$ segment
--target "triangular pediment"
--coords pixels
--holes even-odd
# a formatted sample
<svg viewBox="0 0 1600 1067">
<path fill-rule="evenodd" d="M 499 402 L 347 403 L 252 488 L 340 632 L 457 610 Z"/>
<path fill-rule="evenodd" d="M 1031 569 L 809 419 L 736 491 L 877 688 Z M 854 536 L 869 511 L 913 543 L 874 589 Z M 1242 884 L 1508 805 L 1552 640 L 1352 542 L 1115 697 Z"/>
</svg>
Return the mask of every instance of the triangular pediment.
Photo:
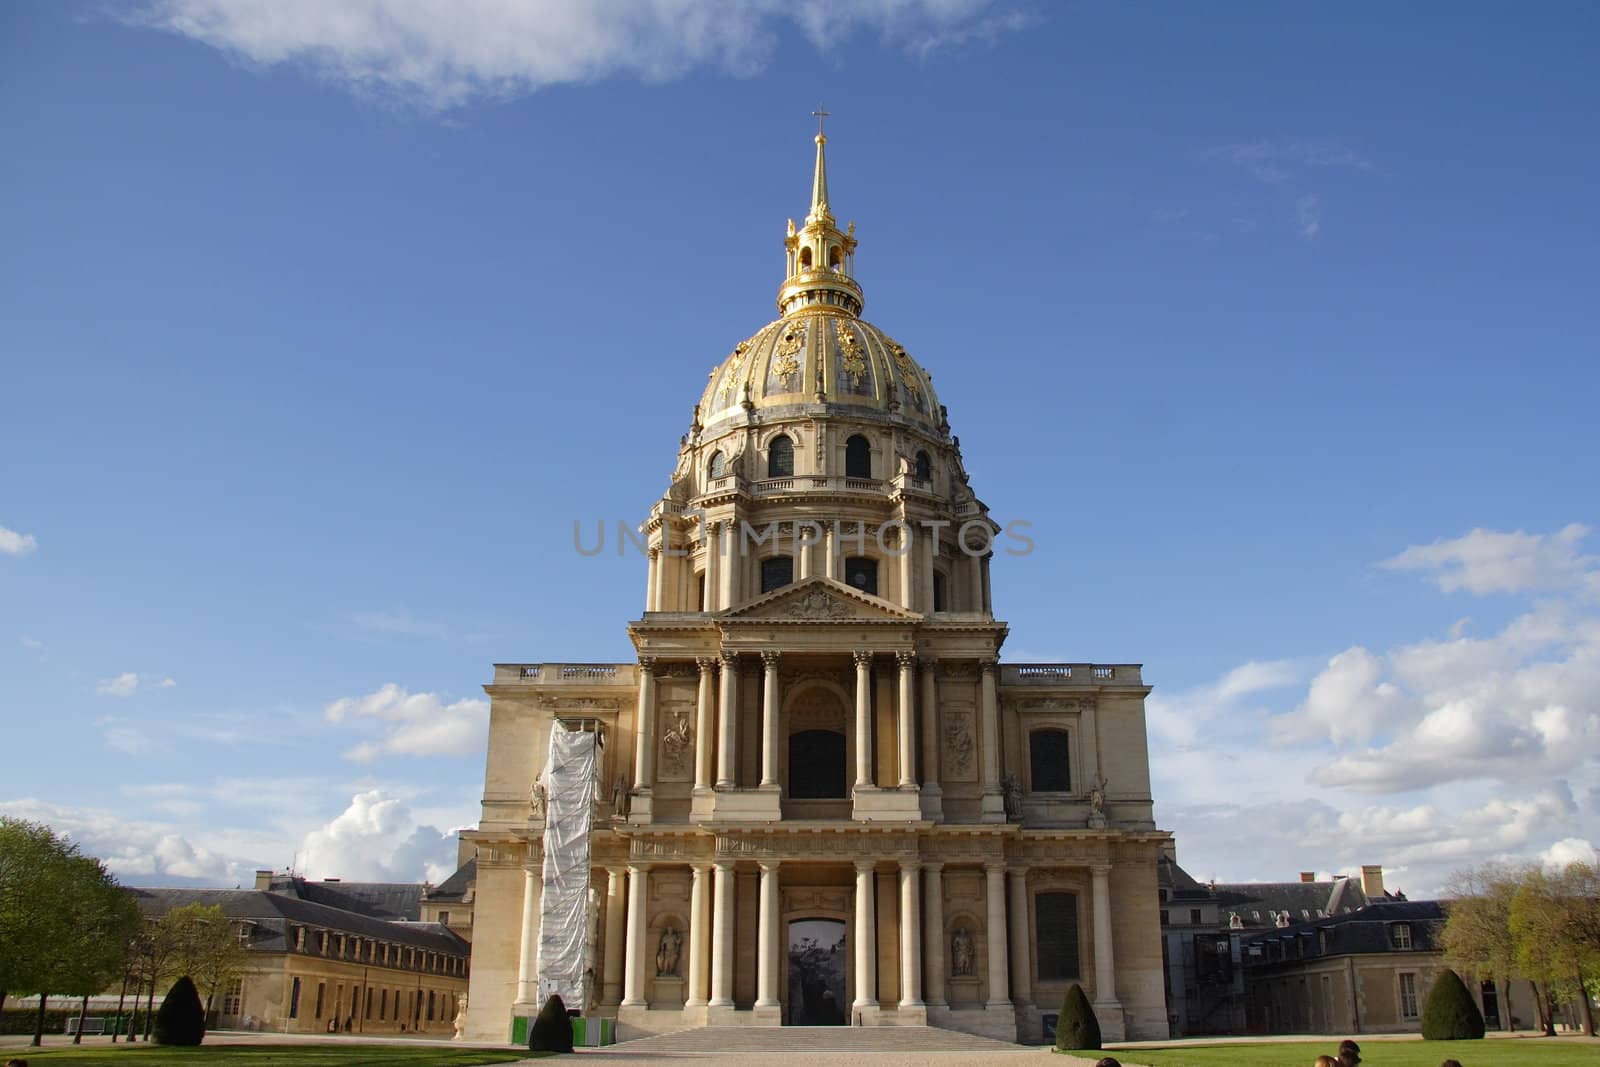
<svg viewBox="0 0 1600 1067">
<path fill-rule="evenodd" d="M 784 622 L 805 623 L 828 622 L 870 622 L 905 623 L 921 621 L 922 616 L 883 599 L 860 591 L 834 579 L 815 576 L 774 591 L 724 614 L 721 619 L 731 622 Z"/>
</svg>

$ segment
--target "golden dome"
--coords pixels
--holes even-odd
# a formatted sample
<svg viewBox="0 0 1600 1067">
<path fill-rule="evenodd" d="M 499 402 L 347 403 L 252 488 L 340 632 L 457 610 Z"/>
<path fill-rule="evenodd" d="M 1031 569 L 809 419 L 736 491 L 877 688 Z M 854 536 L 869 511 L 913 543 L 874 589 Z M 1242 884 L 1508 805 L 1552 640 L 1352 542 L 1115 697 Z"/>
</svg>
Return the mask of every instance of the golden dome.
<svg viewBox="0 0 1600 1067">
<path fill-rule="evenodd" d="M 916 423 L 936 435 L 942 435 L 942 414 L 929 376 L 894 339 L 866 321 L 832 311 L 799 311 L 771 323 L 740 344 L 713 370 L 700 406 L 700 420 L 709 430 L 719 421 L 750 408 L 773 414 L 773 409 L 793 408 L 795 416 L 808 416 L 805 406 L 818 404 L 878 411 Z"/>
</svg>

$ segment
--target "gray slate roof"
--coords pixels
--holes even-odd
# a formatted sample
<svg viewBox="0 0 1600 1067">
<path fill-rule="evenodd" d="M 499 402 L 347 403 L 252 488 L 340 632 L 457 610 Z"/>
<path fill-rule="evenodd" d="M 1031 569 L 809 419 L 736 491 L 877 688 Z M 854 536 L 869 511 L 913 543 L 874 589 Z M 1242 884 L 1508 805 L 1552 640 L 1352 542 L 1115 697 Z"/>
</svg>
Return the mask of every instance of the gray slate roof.
<svg viewBox="0 0 1600 1067">
<path fill-rule="evenodd" d="M 289 895 L 304 900 L 381 919 L 418 921 L 421 917 L 420 903 L 428 887 L 420 883 L 383 883 L 309 880 L 301 877 L 280 875 L 273 878 L 271 888 L 274 893 Z"/>
<path fill-rule="evenodd" d="M 457 901 L 463 900 L 468 890 L 473 887 L 476 877 L 476 856 L 462 865 L 445 881 L 425 894 L 425 899 L 430 902 Z"/>
<path fill-rule="evenodd" d="M 1287 910 L 1292 924 L 1335 916 L 1364 907 L 1371 903 L 1363 891 L 1359 878 L 1339 878 L 1329 881 L 1262 883 L 1218 883 L 1211 887 L 1219 907 L 1219 918 L 1226 921 L 1231 913 L 1237 913 L 1246 927 L 1274 927 L 1276 914 Z"/>
<path fill-rule="evenodd" d="M 1299 922 L 1284 928 L 1254 933 L 1244 938 L 1241 944 L 1265 946 L 1300 939 L 1302 958 L 1383 952 L 1434 951 L 1440 947 L 1437 940 L 1446 916 L 1444 904 L 1438 901 L 1405 901 L 1383 900 L 1352 912 L 1310 922 Z M 1398 921 L 1410 924 L 1410 949 L 1397 949 L 1390 939 L 1390 926 Z M 1291 962 L 1295 960 L 1255 961 L 1247 952 L 1246 960 L 1254 965 L 1270 965 L 1275 962 Z"/>
</svg>

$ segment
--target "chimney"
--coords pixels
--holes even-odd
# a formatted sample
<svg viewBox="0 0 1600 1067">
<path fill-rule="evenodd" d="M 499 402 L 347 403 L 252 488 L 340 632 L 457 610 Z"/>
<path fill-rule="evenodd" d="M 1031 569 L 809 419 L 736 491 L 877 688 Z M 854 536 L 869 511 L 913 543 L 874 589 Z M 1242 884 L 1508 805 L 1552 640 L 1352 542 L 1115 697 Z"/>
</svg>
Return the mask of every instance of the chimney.
<svg viewBox="0 0 1600 1067">
<path fill-rule="evenodd" d="M 258 891 L 270 891 L 272 885 L 273 871 L 267 870 L 259 869 L 255 871 L 254 889 Z"/>
<path fill-rule="evenodd" d="M 1362 886 L 1363 892 L 1369 900 L 1381 898 L 1385 896 L 1382 865 L 1363 865 L 1361 869 Z"/>
<path fill-rule="evenodd" d="M 1302 871 L 1300 874 L 1300 883 L 1312 883 L 1316 880 L 1314 872 Z"/>
</svg>

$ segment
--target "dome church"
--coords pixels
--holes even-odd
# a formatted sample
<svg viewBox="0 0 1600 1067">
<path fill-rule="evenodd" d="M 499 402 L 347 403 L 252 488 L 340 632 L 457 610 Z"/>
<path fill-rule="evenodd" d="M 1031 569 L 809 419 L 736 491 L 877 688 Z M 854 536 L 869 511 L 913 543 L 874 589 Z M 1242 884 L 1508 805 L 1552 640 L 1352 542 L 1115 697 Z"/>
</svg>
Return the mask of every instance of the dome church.
<svg viewBox="0 0 1600 1067">
<path fill-rule="evenodd" d="M 515 1041 L 550 990 L 624 1038 L 709 1025 L 929 1025 L 1022 1042 L 1047 1040 L 1066 990 L 1076 982 L 1089 994 L 1106 1040 L 1166 1037 L 1156 866 L 1171 836 L 1153 823 L 1141 668 L 1138 664 L 1006 663 L 999 656 L 1009 628 L 994 615 L 988 570 L 1007 533 L 974 493 L 932 376 L 897 338 L 865 320 L 854 223 L 841 229 L 830 204 L 824 134 L 817 132 L 809 214 L 787 228 L 777 319 L 738 343 L 712 369 L 679 448 L 672 480 L 640 531 L 648 548 L 644 612 L 627 627 L 638 658 L 619 664 L 533 662 L 495 665 L 481 823 L 462 837 L 477 854 L 467 1038 Z"/>
</svg>

